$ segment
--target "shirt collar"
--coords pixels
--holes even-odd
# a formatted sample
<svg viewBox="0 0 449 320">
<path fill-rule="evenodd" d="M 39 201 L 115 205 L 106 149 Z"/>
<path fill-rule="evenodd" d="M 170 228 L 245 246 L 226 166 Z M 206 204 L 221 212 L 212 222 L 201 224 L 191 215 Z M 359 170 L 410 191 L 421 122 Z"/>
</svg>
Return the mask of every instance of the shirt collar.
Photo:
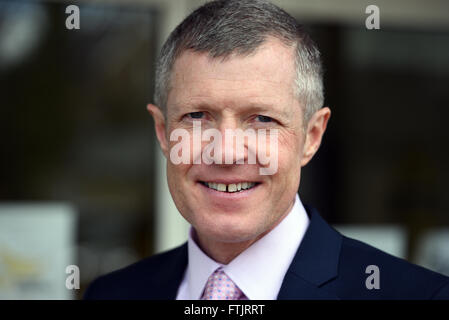
<svg viewBox="0 0 449 320">
<path fill-rule="evenodd" d="M 205 286 L 209 277 L 216 269 L 222 265 L 218 263 L 205 254 L 198 246 L 194 240 L 194 229 L 191 227 L 189 234 L 188 243 L 188 260 L 187 279 L 189 291 L 190 299 L 200 299 L 203 292 Z"/>
<path fill-rule="evenodd" d="M 200 299 L 204 288 L 210 275 L 219 267 L 223 267 L 223 271 L 228 275 L 250 300 L 272 300 L 276 299 L 284 277 L 294 257 L 309 224 L 309 219 L 297 193 L 294 204 L 289 213 L 275 228 L 244 251 L 227 265 L 220 264 L 209 257 L 198 247 L 194 240 L 194 231 L 191 227 L 188 240 L 188 254 L 189 258 L 187 274 L 189 293 L 191 299 Z"/>
</svg>

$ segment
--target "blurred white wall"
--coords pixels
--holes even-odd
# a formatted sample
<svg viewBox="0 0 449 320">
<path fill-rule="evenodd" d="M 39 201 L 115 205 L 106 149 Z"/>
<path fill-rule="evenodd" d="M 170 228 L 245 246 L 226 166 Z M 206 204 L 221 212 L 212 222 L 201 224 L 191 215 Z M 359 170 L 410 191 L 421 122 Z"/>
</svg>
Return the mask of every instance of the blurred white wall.
<svg viewBox="0 0 449 320">
<path fill-rule="evenodd" d="M 392 225 L 371 225 L 367 226 L 361 225 L 336 225 L 335 228 L 345 236 L 361 241 L 397 257 L 405 259 L 407 256 L 407 234 L 403 227 Z"/>
<path fill-rule="evenodd" d="M 77 213 L 69 204 L 44 202 L 35 203 L 20 202 L 16 203 L 0 203 L 0 299 L 73 299 L 76 291 L 67 289 L 66 284 L 66 267 L 76 264 L 75 255 L 75 236 L 77 228 Z"/>
</svg>

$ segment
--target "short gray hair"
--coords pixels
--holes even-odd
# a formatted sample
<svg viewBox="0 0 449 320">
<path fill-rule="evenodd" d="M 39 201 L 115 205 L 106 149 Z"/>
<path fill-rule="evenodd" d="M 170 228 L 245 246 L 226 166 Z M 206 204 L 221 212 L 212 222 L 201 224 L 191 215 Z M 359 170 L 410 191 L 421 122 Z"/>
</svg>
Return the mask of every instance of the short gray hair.
<svg viewBox="0 0 449 320">
<path fill-rule="evenodd" d="M 295 19 L 283 10 L 273 4 L 263 0 L 215 0 L 207 3 L 197 9 L 188 16 L 172 32 L 162 47 L 156 66 L 155 87 L 154 101 L 165 113 L 172 69 L 176 59 L 182 52 L 189 50 L 208 53 L 213 58 L 226 58 L 233 54 L 245 56 L 255 52 L 269 36 L 275 37 L 287 45 L 295 47 L 295 63 L 296 67 L 295 94 L 304 106 L 304 124 L 306 124 L 314 113 L 323 106 L 324 97 L 322 75 L 322 67 L 319 50 L 302 25 L 298 24 Z"/>
</svg>

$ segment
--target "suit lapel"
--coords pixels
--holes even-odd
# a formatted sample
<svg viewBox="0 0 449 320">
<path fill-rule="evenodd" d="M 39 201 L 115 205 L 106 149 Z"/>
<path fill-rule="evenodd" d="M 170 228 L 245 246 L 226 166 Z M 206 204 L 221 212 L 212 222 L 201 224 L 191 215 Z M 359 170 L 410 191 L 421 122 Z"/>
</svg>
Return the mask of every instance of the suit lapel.
<svg viewBox="0 0 449 320">
<path fill-rule="evenodd" d="M 153 299 L 175 300 L 177 295 L 178 289 L 180 285 L 184 275 L 186 269 L 188 258 L 188 254 L 187 243 L 186 243 L 173 251 L 172 256 L 168 259 L 167 263 L 160 268 L 159 280 L 158 281 L 163 284 L 160 288 L 159 292 L 157 292 L 157 297 L 151 298 Z"/>
<path fill-rule="evenodd" d="M 310 224 L 294 258 L 284 278 L 280 291 L 278 295 L 278 299 L 339 299 L 335 295 L 324 288 L 322 285 L 337 277 L 339 258 L 342 240 L 342 236 L 325 222 L 316 210 L 310 207 L 305 206 L 307 212 L 310 218 Z"/>
<path fill-rule="evenodd" d="M 282 300 L 317 299 L 339 299 L 336 295 L 326 289 L 324 285 L 338 276 L 338 267 L 340 252 L 342 241 L 342 236 L 324 221 L 316 209 L 306 206 L 305 207 L 310 219 L 310 223 L 299 248 L 285 276 L 279 293 L 277 299 Z M 177 292 L 182 280 L 188 261 L 188 254 L 187 243 L 186 243 L 173 252 L 169 264 L 164 267 L 160 274 L 162 282 L 166 284 L 163 290 L 158 295 L 157 299 L 176 299 Z"/>
</svg>

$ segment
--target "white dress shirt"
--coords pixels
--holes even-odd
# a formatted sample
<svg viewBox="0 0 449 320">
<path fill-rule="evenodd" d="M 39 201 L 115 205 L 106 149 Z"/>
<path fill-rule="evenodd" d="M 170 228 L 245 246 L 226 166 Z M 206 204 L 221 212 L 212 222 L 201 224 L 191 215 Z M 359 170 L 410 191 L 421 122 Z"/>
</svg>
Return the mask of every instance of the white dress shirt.
<svg viewBox="0 0 449 320">
<path fill-rule="evenodd" d="M 226 265 L 221 264 L 208 257 L 196 244 L 192 236 L 194 231 L 191 226 L 188 241 L 188 264 L 177 294 L 177 300 L 197 300 L 201 298 L 205 286 L 209 277 L 218 267 L 222 267 L 225 272 L 243 292 L 249 300 L 272 300 L 276 299 L 282 284 L 283 279 L 295 255 L 309 224 L 309 218 L 297 194 L 294 204 L 290 212 L 273 230 L 257 241 Z"/>
</svg>

